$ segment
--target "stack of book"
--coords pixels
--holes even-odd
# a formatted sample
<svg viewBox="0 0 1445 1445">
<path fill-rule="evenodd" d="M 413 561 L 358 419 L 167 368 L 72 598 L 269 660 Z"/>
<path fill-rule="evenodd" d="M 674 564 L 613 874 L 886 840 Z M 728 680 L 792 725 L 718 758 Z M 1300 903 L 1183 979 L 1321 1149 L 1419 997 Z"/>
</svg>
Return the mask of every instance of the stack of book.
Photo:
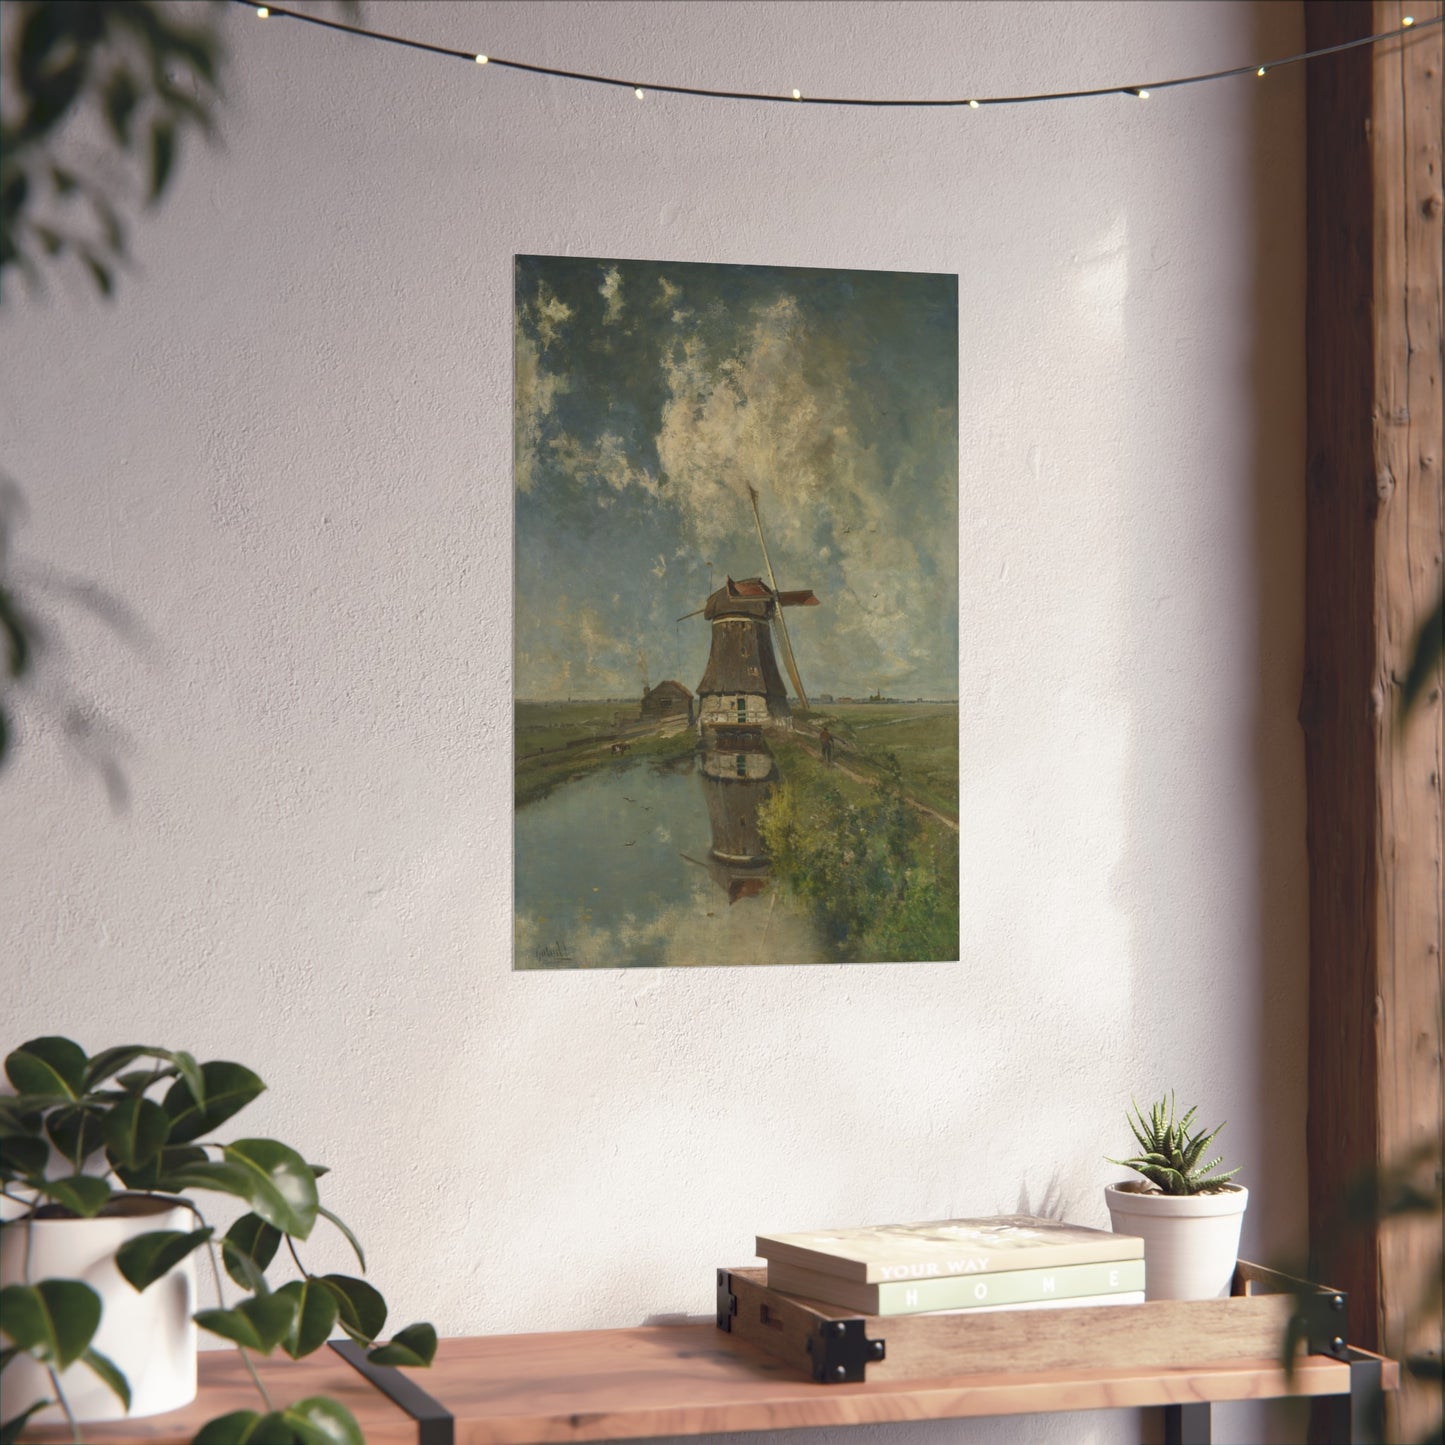
<svg viewBox="0 0 1445 1445">
<path fill-rule="evenodd" d="M 756 1253 L 767 1261 L 770 1289 L 872 1315 L 1129 1304 L 1144 1301 L 1144 1244 L 1141 1238 L 1031 1216 L 1019 1215 L 757 1236 Z"/>
</svg>

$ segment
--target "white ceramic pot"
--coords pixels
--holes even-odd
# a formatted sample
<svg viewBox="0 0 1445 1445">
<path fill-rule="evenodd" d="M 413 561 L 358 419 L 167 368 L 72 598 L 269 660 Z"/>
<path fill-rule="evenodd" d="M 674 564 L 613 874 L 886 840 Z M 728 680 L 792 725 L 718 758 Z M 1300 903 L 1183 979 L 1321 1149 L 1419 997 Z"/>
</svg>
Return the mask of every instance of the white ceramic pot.
<svg viewBox="0 0 1445 1445">
<path fill-rule="evenodd" d="M 1220 1298 L 1229 1295 L 1237 1258 L 1242 1221 L 1249 1195 L 1246 1187 L 1231 1185 L 1221 1191 L 1185 1196 L 1172 1196 L 1150 1191 L 1146 1184 L 1129 1181 L 1105 1188 L 1113 1232 L 1143 1237 L 1145 1244 L 1145 1287 L 1147 1300 Z"/>
<path fill-rule="evenodd" d="M 102 1320 L 90 1347 L 107 1356 L 127 1378 L 132 1398 L 130 1412 L 89 1367 L 77 1360 L 60 1377 L 73 1414 L 81 1422 L 140 1417 L 170 1410 L 190 1402 L 197 1394 L 197 1328 L 192 1319 L 196 1292 L 193 1254 L 143 1292 L 136 1292 L 115 1267 L 115 1251 L 130 1238 L 156 1230 L 192 1231 L 198 1226 L 190 1209 L 161 1196 L 121 1195 L 98 1218 L 25 1220 L 8 1223 L 0 1232 L 0 1286 L 52 1278 L 78 1279 L 93 1287 L 102 1299 Z M 14 1359 L 0 1377 L 0 1418 L 11 1419 L 40 1398 L 54 1398 L 46 1370 L 27 1355 Z M 59 1408 L 51 1405 L 31 1418 L 37 1424 L 64 1420 Z"/>
</svg>

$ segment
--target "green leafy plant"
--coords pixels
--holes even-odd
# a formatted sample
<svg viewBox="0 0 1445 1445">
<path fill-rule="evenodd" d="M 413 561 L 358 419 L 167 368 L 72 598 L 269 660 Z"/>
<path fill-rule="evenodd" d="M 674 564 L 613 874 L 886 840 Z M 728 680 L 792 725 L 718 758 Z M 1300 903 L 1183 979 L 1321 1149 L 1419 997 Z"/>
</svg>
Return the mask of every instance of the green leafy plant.
<svg viewBox="0 0 1445 1445">
<path fill-rule="evenodd" d="M 1146 1119 L 1137 1102 L 1133 1102 L 1133 1114 L 1128 1121 L 1140 1149 L 1139 1154 L 1127 1159 L 1112 1159 L 1108 1161 L 1134 1170 L 1141 1175 L 1160 1193 L 1177 1196 L 1217 1192 L 1228 1187 L 1238 1168 L 1220 1174 L 1216 1172 L 1223 1161 L 1221 1155 L 1205 1161 L 1205 1153 L 1222 1130 L 1223 1123 L 1207 1134 L 1191 1128 L 1198 1107 L 1191 1107 L 1182 1118 L 1176 1116 L 1175 1097 L 1172 1093 L 1154 1105 Z"/>
<path fill-rule="evenodd" d="M 195 1314 L 197 1325 L 236 1344 L 259 1393 L 265 1411 L 238 1411 L 210 1422 L 194 1437 L 198 1445 L 257 1440 L 276 1445 L 364 1445 L 357 1422 L 341 1404 L 322 1396 L 277 1407 L 251 1364 L 251 1354 L 269 1355 L 279 1348 L 295 1360 L 318 1350 L 338 1327 L 382 1365 L 430 1365 L 437 1338 L 430 1324 L 413 1324 L 378 1347 L 388 1310 L 383 1296 L 362 1277 L 308 1271 L 297 1248 L 323 1219 L 343 1235 L 365 1274 L 363 1248 L 347 1225 L 320 1202 L 318 1180 L 326 1171 L 283 1143 L 266 1137 L 216 1141 L 212 1132 L 263 1093 L 266 1085 L 250 1069 L 230 1061 L 199 1062 L 189 1053 L 146 1046 L 117 1046 L 91 1056 L 69 1038 L 50 1036 L 29 1041 L 6 1056 L 5 1073 L 17 1093 L 0 1097 L 0 1191 L 25 1209 L 3 1229 L 26 1229 L 34 1218 L 82 1219 L 116 1211 L 135 1195 L 173 1197 L 192 1211 L 197 1227 L 190 1231 L 155 1230 L 131 1239 L 116 1252 L 117 1269 L 136 1291 L 144 1291 L 194 1251 L 204 1249 L 210 1258 L 219 1305 Z M 101 1322 L 101 1296 L 79 1279 L 28 1279 L 0 1290 L 0 1329 L 6 1338 L 0 1370 L 25 1353 L 46 1369 L 55 1395 L 0 1426 L 0 1440 L 13 1440 L 33 1410 L 57 1402 L 80 1439 L 59 1376 L 71 1363 L 84 1363 L 129 1407 L 129 1386 L 119 1368 L 91 1345 Z M 249 1209 L 218 1239 L 192 1195 L 226 1194 L 243 1200 Z M 283 1245 L 301 1276 L 273 1289 L 265 1274 Z M 245 1297 L 228 1307 L 222 1292 L 222 1269 Z"/>
</svg>

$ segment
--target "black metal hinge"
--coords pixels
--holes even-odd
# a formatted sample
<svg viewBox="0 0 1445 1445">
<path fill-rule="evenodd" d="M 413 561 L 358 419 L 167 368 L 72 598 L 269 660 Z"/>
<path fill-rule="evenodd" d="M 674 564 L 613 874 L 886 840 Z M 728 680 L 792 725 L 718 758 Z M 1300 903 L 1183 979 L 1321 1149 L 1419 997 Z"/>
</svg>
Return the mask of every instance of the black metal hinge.
<svg viewBox="0 0 1445 1445">
<path fill-rule="evenodd" d="M 813 1380 L 822 1383 L 852 1383 L 865 1381 L 867 1362 L 884 1360 L 887 1346 L 883 1339 L 871 1340 L 865 1337 L 865 1321 L 859 1318 L 822 1322 L 806 1342 L 812 1361 Z"/>
<path fill-rule="evenodd" d="M 731 1333 L 731 1320 L 737 1313 L 737 1297 L 730 1289 L 730 1272 L 720 1267 L 717 1271 L 716 1305 L 717 1313 L 717 1328 Z"/>
</svg>

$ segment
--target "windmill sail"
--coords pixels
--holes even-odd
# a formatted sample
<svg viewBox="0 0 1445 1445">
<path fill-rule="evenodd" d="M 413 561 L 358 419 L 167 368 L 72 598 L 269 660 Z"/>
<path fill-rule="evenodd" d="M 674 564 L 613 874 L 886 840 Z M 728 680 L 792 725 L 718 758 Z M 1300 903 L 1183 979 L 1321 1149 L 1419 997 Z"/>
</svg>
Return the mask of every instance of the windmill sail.
<svg viewBox="0 0 1445 1445">
<path fill-rule="evenodd" d="M 758 504 L 758 493 L 749 483 L 747 488 L 768 579 L 774 602 L 773 621 L 778 632 L 785 667 L 803 709 L 807 710 L 810 705 L 799 675 L 783 615 L 783 607 L 768 553 L 762 529 Z"/>
</svg>

